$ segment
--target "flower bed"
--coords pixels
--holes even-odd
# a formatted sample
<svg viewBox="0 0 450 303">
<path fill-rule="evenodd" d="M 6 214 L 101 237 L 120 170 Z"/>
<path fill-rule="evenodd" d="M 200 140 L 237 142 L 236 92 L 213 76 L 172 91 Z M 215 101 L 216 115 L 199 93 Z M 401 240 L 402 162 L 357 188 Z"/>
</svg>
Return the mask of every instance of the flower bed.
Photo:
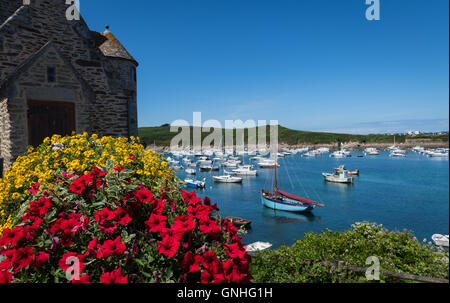
<svg viewBox="0 0 450 303">
<path fill-rule="evenodd" d="M 0 239 L 0 254 L 4 259 L 0 263 L 0 282 L 35 283 L 71 282 L 75 283 L 180 282 L 249 282 L 252 278 L 248 271 L 250 260 L 236 228 L 229 221 L 221 219 L 216 213 L 219 208 L 208 198 L 200 199 L 194 192 L 190 193 L 178 190 L 172 174 L 157 156 L 144 150 L 140 145 L 116 139 L 126 147 L 119 153 L 119 145 L 106 147 L 113 139 L 99 139 L 83 135 L 63 138 L 56 137 L 18 161 L 7 173 L 7 177 L 2 181 L 3 209 L 8 216 L 10 226 L 3 229 Z M 67 146 L 82 153 L 88 152 L 88 157 L 75 168 L 70 163 L 77 160 L 61 161 L 62 154 L 46 160 L 48 153 L 58 152 L 70 156 L 65 150 Z M 41 177 L 35 175 L 37 167 L 52 166 L 61 162 L 66 164 Z M 23 167 L 33 168 L 32 173 L 21 170 L 25 175 L 18 187 L 8 187 L 9 182 L 16 182 L 22 176 L 15 170 Z M 22 196 L 18 201 L 10 201 L 5 193 L 5 187 Z M 110 158 L 101 152 L 110 149 Z M 150 165 L 145 157 L 150 157 L 154 162 Z M 83 151 L 87 143 L 90 147 Z"/>
</svg>

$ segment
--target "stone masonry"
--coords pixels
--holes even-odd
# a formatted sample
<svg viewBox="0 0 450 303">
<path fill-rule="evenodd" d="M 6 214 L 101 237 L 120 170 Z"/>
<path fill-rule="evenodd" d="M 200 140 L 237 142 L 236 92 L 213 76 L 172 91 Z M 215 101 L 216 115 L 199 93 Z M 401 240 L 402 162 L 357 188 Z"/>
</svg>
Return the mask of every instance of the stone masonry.
<svg viewBox="0 0 450 303">
<path fill-rule="evenodd" d="M 30 141 L 30 102 L 46 102 L 49 106 L 65 104 L 70 104 L 74 110 L 74 131 L 96 133 L 102 136 L 137 136 L 136 74 L 137 62 L 107 28 L 104 32 L 100 33 L 90 30 L 83 19 L 70 21 L 66 20 L 66 11 L 68 7 L 65 0 L 31 0 L 29 5 L 23 5 L 23 0 L 0 0 L 0 151 L 6 169 L 19 155 L 25 152 Z"/>
</svg>

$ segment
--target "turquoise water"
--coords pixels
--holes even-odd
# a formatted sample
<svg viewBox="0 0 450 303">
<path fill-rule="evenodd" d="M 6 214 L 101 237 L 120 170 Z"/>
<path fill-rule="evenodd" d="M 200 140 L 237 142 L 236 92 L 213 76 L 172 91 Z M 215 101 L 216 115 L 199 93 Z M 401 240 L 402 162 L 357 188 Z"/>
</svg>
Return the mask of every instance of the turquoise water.
<svg viewBox="0 0 450 303">
<path fill-rule="evenodd" d="M 312 214 L 302 214 L 274 211 L 261 205 L 259 192 L 262 188 L 271 189 L 273 178 L 273 169 L 259 169 L 259 177 L 244 177 L 243 184 L 226 184 L 214 183 L 211 178 L 211 173 L 197 173 L 196 179 L 207 178 L 207 189 L 197 190 L 198 196 L 207 196 L 219 204 L 221 216 L 235 216 L 252 220 L 252 227 L 244 238 L 244 243 L 263 241 L 273 243 L 275 248 L 284 244 L 289 245 L 302 238 L 305 232 L 319 232 L 327 228 L 338 231 L 349 229 L 354 222 L 363 221 L 375 222 L 383 225 L 390 230 L 412 230 L 421 242 L 425 237 L 429 241 L 434 233 L 449 234 L 449 159 L 430 158 L 410 151 L 406 158 L 391 158 L 387 152 L 381 152 L 380 156 L 356 157 L 356 151 L 351 158 L 340 159 L 330 158 L 328 154 L 314 158 L 308 158 L 295 155 L 280 158 L 279 187 L 285 191 L 307 197 L 324 204 L 324 208 L 316 208 Z M 330 172 L 341 164 L 345 164 L 347 169 L 360 169 L 361 173 L 353 185 L 326 183 L 322 176 L 322 172 Z M 184 180 L 185 176 L 184 171 L 180 171 L 176 174 Z M 245 163 L 252 162 L 245 158 Z"/>
</svg>

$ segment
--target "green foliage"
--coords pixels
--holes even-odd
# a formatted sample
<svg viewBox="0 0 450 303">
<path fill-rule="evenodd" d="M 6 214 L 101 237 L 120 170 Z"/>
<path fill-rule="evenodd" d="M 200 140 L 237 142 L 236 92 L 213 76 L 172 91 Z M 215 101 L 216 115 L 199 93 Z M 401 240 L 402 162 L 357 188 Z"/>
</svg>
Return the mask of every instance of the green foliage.
<svg viewBox="0 0 450 303">
<path fill-rule="evenodd" d="M 280 126 L 278 131 L 279 133 L 279 142 L 291 145 L 308 144 L 336 144 L 340 142 L 381 143 L 394 143 L 394 136 L 392 135 L 375 134 L 365 135 L 341 134 L 332 133 L 312 132 L 293 130 Z M 139 138 L 148 145 L 156 144 L 158 146 L 169 146 L 172 139 L 174 137 L 178 134 L 181 129 L 176 132 L 170 133 L 170 125 L 166 124 L 159 127 L 145 127 L 139 129 Z M 396 144 L 405 143 L 406 139 L 430 139 L 434 141 L 448 142 L 448 134 L 438 135 L 427 135 L 426 134 L 413 136 L 399 135 L 395 136 Z M 210 133 L 201 133 L 202 140 L 214 130 L 212 128 Z M 267 127 L 266 139 L 270 139 L 270 129 Z M 248 143 L 248 129 L 245 132 L 245 143 Z M 233 132 L 233 139 L 236 143 L 236 129 Z M 191 126 L 190 130 L 192 142 L 193 129 Z M 224 137 L 225 135 L 224 129 L 222 130 Z"/>
<path fill-rule="evenodd" d="M 366 259 L 371 256 L 376 256 L 380 259 L 381 282 L 407 282 L 385 276 L 383 272 L 397 272 L 413 274 L 420 276 L 449 279 L 449 253 L 432 248 L 430 244 L 418 242 L 411 232 L 406 231 L 400 232 L 389 232 L 380 225 L 365 223 L 355 223 L 350 231 L 336 232 L 328 230 L 319 234 L 307 233 L 304 239 L 297 242 L 291 247 L 283 246 L 278 249 L 259 252 L 252 262 L 251 271 L 254 277 L 254 282 L 265 283 L 327 283 L 338 282 L 363 283 L 367 282 L 364 273 L 351 273 L 345 274 L 329 266 L 322 266 L 321 261 L 343 261 L 348 265 L 367 268 Z"/>
</svg>

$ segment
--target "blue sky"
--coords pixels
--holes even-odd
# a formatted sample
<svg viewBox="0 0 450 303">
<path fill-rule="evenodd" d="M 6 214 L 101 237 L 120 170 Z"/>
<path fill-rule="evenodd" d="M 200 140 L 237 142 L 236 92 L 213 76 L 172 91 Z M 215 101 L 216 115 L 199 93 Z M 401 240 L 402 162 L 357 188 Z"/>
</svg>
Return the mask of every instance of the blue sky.
<svg viewBox="0 0 450 303">
<path fill-rule="evenodd" d="M 138 94 L 139 126 L 155 126 L 181 119 L 192 122 L 194 110 L 202 112 L 203 120 L 216 119 L 223 123 L 227 119 L 279 120 L 281 125 L 296 129 L 309 130 L 345 131 L 354 133 L 387 132 L 393 124 L 404 131 L 418 127 L 425 131 L 448 130 L 449 90 L 449 0 L 381 0 L 381 21 L 369 21 L 365 19 L 366 0 L 135 0 L 131 1 L 105 0 L 81 1 L 81 12 L 92 30 L 102 31 L 106 24 L 140 63 L 138 71 Z"/>
</svg>

